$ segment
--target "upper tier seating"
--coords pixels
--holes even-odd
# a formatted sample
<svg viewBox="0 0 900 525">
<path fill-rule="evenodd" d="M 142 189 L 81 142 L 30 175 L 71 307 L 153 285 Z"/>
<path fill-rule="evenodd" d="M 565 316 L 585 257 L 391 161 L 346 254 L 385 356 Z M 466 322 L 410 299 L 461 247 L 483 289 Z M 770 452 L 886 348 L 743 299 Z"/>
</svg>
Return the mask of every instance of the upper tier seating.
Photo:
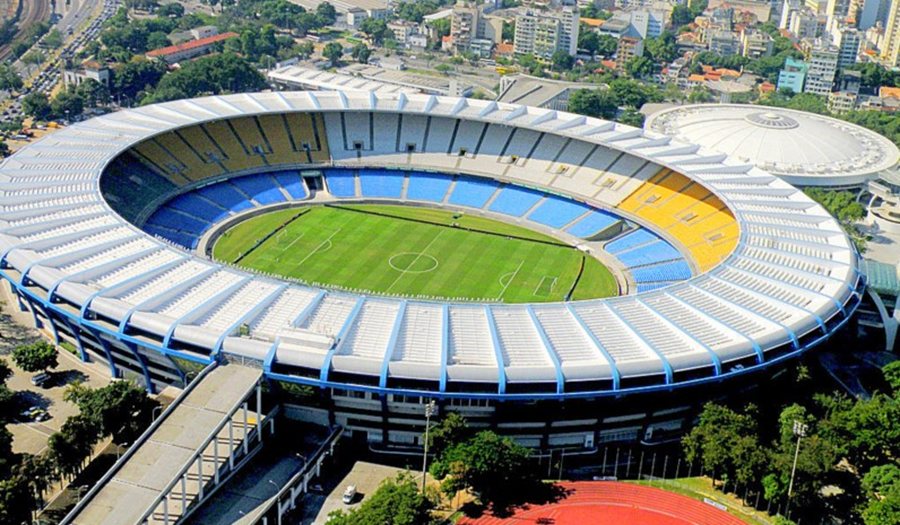
<svg viewBox="0 0 900 525">
<path fill-rule="evenodd" d="M 129 151 L 118 157 L 107 166 L 104 176 L 100 180 L 101 191 L 105 194 L 113 207 L 125 220 L 134 221 L 147 205 L 152 204 L 154 200 L 175 191 L 177 187 L 171 180 L 146 167 Z"/>
<path fill-rule="evenodd" d="M 474 208 L 482 208 L 494 193 L 499 185 L 499 183 L 489 180 L 466 177 L 459 177 L 451 194 L 449 201 L 452 204 L 467 206 Z"/>
<path fill-rule="evenodd" d="M 503 187 L 488 208 L 491 211 L 497 212 L 516 217 L 522 216 L 543 198 L 544 193 L 535 190 L 509 185 Z"/>
<path fill-rule="evenodd" d="M 732 251 L 737 241 L 739 233 L 737 223 L 731 213 L 718 198 L 706 189 L 683 175 L 667 170 L 662 170 L 646 182 L 619 204 L 619 209 L 631 213 L 665 229 L 688 249 L 703 272 L 716 265 Z"/>
<path fill-rule="evenodd" d="M 373 170 L 361 169 L 359 172 L 359 178 L 362 196 L 366 197 L 399 199 L 401 196 L 405 174 L 402 172 L 382 170 Z"/>
<path fill-rule="evenodd" d="M 452 181 L 451 177 L 443 175 L 421 172 L 415 172 L 410 174 L 408 183 L 406 199 L 429 201 L 434 202 L 442 202 L 447 193 Z"/>
</svg>

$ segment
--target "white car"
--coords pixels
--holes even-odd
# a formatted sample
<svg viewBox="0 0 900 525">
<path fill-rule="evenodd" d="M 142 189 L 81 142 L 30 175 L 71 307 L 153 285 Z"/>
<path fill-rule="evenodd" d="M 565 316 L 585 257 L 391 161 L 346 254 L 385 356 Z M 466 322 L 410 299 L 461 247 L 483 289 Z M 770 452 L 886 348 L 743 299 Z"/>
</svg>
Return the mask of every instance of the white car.
<svg viewBox="0 0 900 525">
<path fill-rule="evenodd" d="M 351 485 L 346 488 L 342 498 L 343 504 L 352 504 L 356 497 L 357 493 L 357 488 L 355 485 Z"/>
</svg>

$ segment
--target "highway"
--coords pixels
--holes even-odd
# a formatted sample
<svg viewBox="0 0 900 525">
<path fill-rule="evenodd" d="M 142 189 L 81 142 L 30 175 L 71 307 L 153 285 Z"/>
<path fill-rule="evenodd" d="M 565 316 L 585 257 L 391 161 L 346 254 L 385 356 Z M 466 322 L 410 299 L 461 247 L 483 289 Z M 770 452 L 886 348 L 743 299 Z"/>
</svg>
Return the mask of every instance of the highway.
<svg viewBox="0 0 900 525">
<path fill-rule="evenodd" d="M 51 15 L 50 0 L 20 0 L 23 4 L 22 9 L 22 13 L 18 23 L 18 29 L 16 34 L 12 41 L 14 42 L 22 38 L 28 27 L 37 22 L 49 20 Z M 0 50 L 0 61 L 6 60 L 10 53 L 10 46 L 3 46 Z"/>
</svg>

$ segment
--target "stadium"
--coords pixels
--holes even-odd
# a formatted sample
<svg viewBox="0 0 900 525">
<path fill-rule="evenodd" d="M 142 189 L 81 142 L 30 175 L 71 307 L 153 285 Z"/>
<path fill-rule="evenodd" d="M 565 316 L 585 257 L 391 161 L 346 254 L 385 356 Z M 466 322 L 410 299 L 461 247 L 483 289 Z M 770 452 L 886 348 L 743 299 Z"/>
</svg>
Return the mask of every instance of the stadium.
<svg viewBox="0 0 900 525">
<path fill-rule="evenodd" d="M 223 360 L 261 369 L 293 418 L 341 426 L 355 438 L 384 447 L 416 445 L 424 427 L 422 403 L 430 399 L 463 413 L 475 425 L 495 428 L 529 446 L 594 450 L 599 443 L 658 439 L 684 428 L 698 402 L 758 385 L 788 361 L 827 339 L 853 316 L 865 286 L 854 247 L 835 220 L 800 191 L 767 172 L 691 143 L 623 125 L 547 109 L 451 97 L 353 92 L 274 92 L 199 98 L 129 109 L 75 124 L 31 144 L 0 164 L 2 274 L 10 299 L 56 342 L 73 346 L 83 359 L 107 364 L 113 377 L 135 378 L 152 391 L 185 384 L 210 361 Z"/>
</svg>

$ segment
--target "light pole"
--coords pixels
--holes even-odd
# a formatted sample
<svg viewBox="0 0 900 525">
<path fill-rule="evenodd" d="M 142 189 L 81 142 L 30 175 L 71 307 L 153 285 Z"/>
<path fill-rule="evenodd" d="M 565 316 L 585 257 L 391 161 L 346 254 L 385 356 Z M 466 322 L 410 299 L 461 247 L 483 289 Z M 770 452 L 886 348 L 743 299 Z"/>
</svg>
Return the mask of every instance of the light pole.
<svg viewBox="0 0 900 525">
<path fill-rule="evenodd" d="M 155 422 L 157 417 L 157 410 L 162 410 L 162 405 L 161 405 L 154 407 L 151 414 L 152 416 L 152 422 Z"/>
<path fill-rule="evenodd" d="M 432 400 L 427 403 L 425 407 L 426 423 L 426 427 L 424 444 L 423 463 L 423 471 L 422 492 L 425 493 L 426 478 L 428 455 L 428 447 L 430 422 L 430 418 L 436 411 L 436 403 Z"/>
<path fill-rule="evenodd" d="M 805 434 L 808 429 L 808 425 L 796 420 L 793 423 L 793 432 L 797 437 L 797 441 L 791 474 L 788 493 L 788 498 L 785 515 L 789 518 L 789 512 L 792 494 L 792 490 L 798 461 L 799 451 L 801 438 L 805 436 Z"/>
</svg>

